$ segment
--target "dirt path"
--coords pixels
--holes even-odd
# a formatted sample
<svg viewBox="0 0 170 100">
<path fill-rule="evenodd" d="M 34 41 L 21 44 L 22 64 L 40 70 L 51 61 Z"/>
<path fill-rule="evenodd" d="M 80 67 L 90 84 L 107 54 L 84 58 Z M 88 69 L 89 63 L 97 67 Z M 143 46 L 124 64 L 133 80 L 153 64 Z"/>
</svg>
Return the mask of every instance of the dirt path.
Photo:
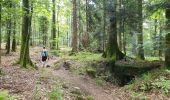
<svg viewBox="0 0 170 100">
<path fill-rule="evenodd" d="M 112 93 L 110 90 L 106 91 L 108 90 L 103 90 L 103 89 L 95 84 L 95 81 L 92 80 L 83 76 L 77 76 L 73 75 L 69 72 L 63 68 L 61 68 L 57 71 L 53 71 L 53 75 L 55 75 L 62 78 L 63 79 L 67 81 L 75 86 L 80 88 L 82 90 L 88 93 L 93 97 L 94 97 L 95 100 L 113 100 Z M 114 97 L 114 100 L 116 100 L 118 99 Z"/>
<path fill-rule="evenodd" d="M 21 69 L 18 65 L 16 66 L 12 64 L 18 59 L 18 53 L 12 55 L 4 56 L 3 57 L 2 71 L 4 72 L 4 75 L 0 77 L 0 88 L 6 89 L 10 91 L 10 93 L 15 94 L 20 94 L 20 96 L 21 96 L 19 100 L 33 100 L 34 92 L 36 91 L 40 91 L 42 92 L 40 97 L 36 100 L 48 100 L 46 96 L 45 98 L 45 93 L 52 90 L 55 76 L 56 77 L 58 77 L 71 84 L 72 86 L 80 88 L 83 91 L 89 94 L 96 100 L 127 100 L 126 98 L 122 99 L 122 97 L 121 95 L 117 95 L 116 91 L 120 89 L 119 88 L 112 86 L 107 87 L 109 88 L 103 88 L 96 85 L 96 82 L 88 77 L 84 76 L 80 76 L 74 75 L 70 72 L 64 68 L 62 66 L 59 70 L 55 70 L 52 68 L 43 68 L 41 67 L 41 63 L 39 60 L 39 53 L 38 48 L 34 48 L 30 50 L 31 52 L 31 58 L 38 67 L 39 65 L 39 70 L 35 70 Z M 56 62 L 60 59 L 56 57 L 51 57 L 49 61 L 48 60 L 48 64 L 52 66 Z M 46 73 L 47 71 L 47 77 L 46 75 L 45 81 L 39 80 L 42 76 L 41 77 L 41 72 L 42 68 Z"/>
<path fill-rule="evenodd" d="M 55 76 L 59 77 L 75 86 L 75 87 L 79 87 L 82 90 L 88 93 L 96 100 L 113 100 L 112 93 L 112 91 L 110 90 L 104 90 L 104 89 L 100 87 L 95 84 L 96 82 L 93 80 L 87 77 L 83 76 L 76 76 L 71 73 L 67 70 L 64 70 L 66 69 L 62 67 L 58 70 L 56 70 L 50 69 L 52 70 L 52 74 Z M 54 57 L 50 57 L 52 58 L 47 62 L 49 66 L 50 65 L 54 65 L 55 62 L 58 62 L 59 58 Z M 118 98 L 114 97 L 114 100 L 118 100 Z"/>
<path fill-rule="evenodd" d="M 80 88 L 80 89 L 89 94 L 95 99 L 93 100 L 121 100 L 119 96 L 114 95 L 113 97 L 113 92 L 114 92 L 119 89 L 118 88 L 114 86 L 111 86 L 111 85 L 106 89 L 103 88 L 98 86 L 95 81 L 90 78 L 85 76 L 81 76 L 80 74 L 80 76 L 74 75 L 68 70 L 67 70 L 63 67 L 62 66 L 59 70 L 55 70 L 50 68 L 52 72 L 52 75 L 55 76 L 59 77 L 69 83 L 76 87 Z M 54 65 L 55 62 L 58 62 L 59 58 L 53 57 L 52 56 L 52 60 L 51 58 L 49 62 L 48 60 L 48 65 Z M 123 98 L 122 96 L 121 98 Z M 126 100 L 125 98 L 124 100 Z"/>
</svg>

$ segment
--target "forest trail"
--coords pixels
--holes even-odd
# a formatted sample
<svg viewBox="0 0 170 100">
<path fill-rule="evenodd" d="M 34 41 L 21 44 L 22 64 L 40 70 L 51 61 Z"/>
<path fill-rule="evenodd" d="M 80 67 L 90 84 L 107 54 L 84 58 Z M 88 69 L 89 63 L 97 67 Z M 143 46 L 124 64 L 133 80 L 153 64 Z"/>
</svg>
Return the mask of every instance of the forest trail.
<svg viewBox="0 0 170 100">
<path fill-rule="evenodd" d="M 77 87 L 91 95 L 93 97 L 94 97 L 95 100 L 113 100 L 112 94 L 111 90 L 104 90 L 104 89 L 100 87 L 95 84 L 95 81 L 92 80 L 83 76 L 77 76 L 73 75 L 63 68 L 61 68 L 57 71 L 53 71 L 53 75 L 55 75 L 62 78 L 63 79 L 67 81 L 72 84 L 72 85 Z M 118 100 L 115 96 L 114 99 L 114 100 Z"/>
<path fill-rule="evenodd" d="M 55 76 L 59 77 L 65 81 L 69 83 L 75 87 L 79 88 L 85 92 L 91 95 L 94 99 L 95 100 L 119 100 L 119 98 L 118 97 L 114 97 L 114 99 L 112 94 L 113 92 L 114 91 L 110 89 L 116 88 L 115 87 L 104 89 L 104 88 L 97 86 L 96 82 L 88 77 L 89 76 L 82 76 L 74 75 L 63 67 L 62 67 L 57 70 L 55 70 L 50 67 L 51 68 L 46 68 L 47 70 L 51 69 L 52 75 Z M 47 64 L 51 66 L 52 65 L 54 65 L 54 63 L 59 61 L 60 58 L 52 57 L 51 58 L 47 63 Z"/>
<path fill-rule="evenodd" d="M 87 76 L 79 75 L 81 76 L 74 75 L 63 67 L 57 70 L 54 70 L 54 69 L 50 67 L 46 68 L 42 68 L 41 66 L 41 62 L 40 62 L 38 57 L 39 57 L 40 52 L 38 48 L 32 48 L 30 51 L 31 55 L 31 59 L 39 66 L 38 70 L 34 70 L 22 69 L 17 65 L 12 64 L 15 63 L 18 58 L 18 53 L 15 53 L 11 55 L 5 56 L 3 56 L 3 59 L 2 70 L 4 74 L 1 78 L 0 81 L 0 88 L 7 89 L 11 94 L 18 95 L 19 93 L 20 99 L 18 100 L 32 100 L 32 99 L 35 95 L 35 91 L 41 91 L 41 95 L 38 99 L 45 100 L 49 100 L 46 96 L 46 92 L 50 91 L 53 89 L 56 77 L 57 77 L 63 80 L 68 83 L 69 83 L 69 86 L 78 88 L 82 91 L 90 95 L 95 99 L 93 100 L 122 100 L 122 95 L 117 95 L 118 93 L 119 88 L 115 86 L 111 86 L 111 85 L 106 88 L 101 87 L 97 86 L 95 81 Z M 51 67 L 54 63 L 60 60 L 60 58 L 54 57 L 55 56 L 51 57 L 48 63 Z M 44 73 L 44 72 L 48 74 L 44 76 L 41 74 Z M 66 96 L 65 100 L 72 100 L 67 98 Z M 123 100 L 127 100 L 127 98 L 125 99 Z"/>
</svg>

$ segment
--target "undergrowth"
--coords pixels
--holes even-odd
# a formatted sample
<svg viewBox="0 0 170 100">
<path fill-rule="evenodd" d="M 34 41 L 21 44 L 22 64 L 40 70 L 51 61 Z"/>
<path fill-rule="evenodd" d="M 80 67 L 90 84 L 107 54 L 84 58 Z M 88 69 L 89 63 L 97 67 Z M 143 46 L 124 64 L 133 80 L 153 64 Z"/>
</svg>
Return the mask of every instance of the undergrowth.
<svg viewBox="0 0 170 100">
<path fill-rule="evenodd" d="M 156 93 L 163 94 L 167 96 L 170 96 L 170 70 L 166 69 L 167 68 L 163 68 L 161 69 L 157 69 L 144 74 L 140 77 L 138 77 L 128 85 L 124 88 L 132 93 L 132 97 L 146 98 L 145 95 L 145 94 L 150 93 Z"/>
</svg>

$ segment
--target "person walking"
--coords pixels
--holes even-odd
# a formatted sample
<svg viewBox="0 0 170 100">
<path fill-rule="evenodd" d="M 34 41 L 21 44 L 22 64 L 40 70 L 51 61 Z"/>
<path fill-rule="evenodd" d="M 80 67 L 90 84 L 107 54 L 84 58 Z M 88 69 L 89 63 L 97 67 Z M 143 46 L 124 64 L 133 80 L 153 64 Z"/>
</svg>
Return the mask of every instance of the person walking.
<svg viewBox="0 0 170 100">
<path fill-rule="evenodd" d="M 46 47 L 43 47 L 43 49 L 41 53 L 41 60 L 44 68 L 47 60 L 48 58 L 49 60 L 48 51 L 46 48 Z"/>
</svg>

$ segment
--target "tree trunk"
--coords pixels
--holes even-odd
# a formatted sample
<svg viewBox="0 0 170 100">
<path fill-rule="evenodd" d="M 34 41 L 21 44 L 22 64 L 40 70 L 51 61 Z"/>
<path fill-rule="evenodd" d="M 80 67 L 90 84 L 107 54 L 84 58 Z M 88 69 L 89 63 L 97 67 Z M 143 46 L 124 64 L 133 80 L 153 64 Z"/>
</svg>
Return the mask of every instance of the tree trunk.
<svg viewBox="0 0 170 100">
<path fill-rule="evenodd" d="M 105 49 L 106 45 L 105 47 L 106 37 L 106 0 L 103 0 L 103 38 L 102 43 L 103 41 L 102 45 L 102 49 L 104 54 Z"/>
<path fill-rule="evenodd" d="M 53 9 L 52 18 L 52 38 L 53 42 L 52 43 L 52 47 L 50 48 L 55 49 L 56 47 L 56 0 L 52 0 L 53 6 L 52 11 Z"/>
<path fill-rule="evenodd" d="M 90 15 L 89 12 L 90 14 L 89 9 L 89 0 L 86 0 L 86 31 L 84 32 L 82 42 L 84 43 L 82 43 L 84 48 L 87 49 L 89 46 L 89 34 L 90 28 L 89 30 L 90 25 L 89 20 Z"/>
<path fill-rule="evenodd" d="M 59 50 L 59 41 L 60 32 L 60 28 L 59 24 L 60 26 L 59 21 L 59 17 L 60 9 L 60 5 L 58 5 L 57 8 L 58 8 L 57 15 L 57 33 L 58 37 L 57 44 L 57 50 Z M 58 1 L 60 4 L 60 0 Z"/>
<path fill-rule="evenodd" d="M 72 52 L 77 52 L 77 0 L 73 0 L 73 20 L 72 25 L 73 23 L 72 37 Z"/>
<path fill-rule="evenodd" d="M 31 26 L 32 22 L 32 18 L 33 10 L 33 1 L 31 1 L 31 7 L 30 8 L 31 12 L 30 21 L 31 19 L 29 27 L 30 26 L 29 28 L 30 38 L 30 43 L 29 43 L 32 47 L 33 45 L 33 41 L 32 43 L 33 39 L 33 36 L 32 38 L 33 34 L 33 30 Z"/>
<path fill-rule="evenodd" d="M 27 68 L 27 64 L 28 64 L 32 65 L 31 58 L 30 60 L 29 53 L 29 44 L 30 34 L 30 30 L 29 30 L 31 26 L 30 27 L 31 23 L 30 11 L 29 4 L 29 0 L 23 0 L 23 11 L 26 13 L 23 15 L 23 19 L 22 32 L 22 39 L 21 43 L 20 58 L 20 63 L 22 67 Z"/>
<path fill-rule="evenodd" d="M 124 54 L 119 50 L 117 40 L 117 29 L 116 10 L 115 4 L 116 4 L 115 0 L 108 0 L 107 3 L 107 8 L 108 6 L 107 11 L 108 14 L 107 15 L 109 20 L 108 25 L 109 25 L 108 28 L 108 40 L 106 52 L 106 56 L 109 60 L 114 61 L 121 59 L 124 57 Z"/>
<path fill-rule="evenodd" d="M 6 54 L 9 54 L 10 52 L 11 38 L 10 39 L 11 35 L 12 25 L 11 26 L 12 23 L 10 18 L 7 22 L 7 42 L 6 47 L 7 51 Z"/>
<path fill-rule="evenodd" d="M 161 56 L 162 58 L 162 51 L 163 45 L 162 40 L 163 42 L 162 29 L 162 22 L 160 21 L 159 34 L 159 59 L 162 60 Z"/>
<path fill-rule="evenodd" d="M 157 45 L 156 41 L 157 42 L 156 38 L 157 32 L 157 19 L 155 19 L 154 24 L 155 24 L 154 28 L 153 41 L 153 55 L 156 56 L 157 55 L 156 51 L 157 51 L 156 43 Z"/>
<path fill-rule="evenodd" d="M 166 39 L 166 43 L 165 56 L 165 63 L 166 67 L 170 68 L 170 8 L 167 8 L 166 11 L 166 20 L 167 18 L 166 25 L 166 29 L 168 33 L 167 32 Z"/>
<path fill-rule="evenodd" d="M 14 21 L 13 26 L 14 24 L 13 29 L 13 36 L 12 47 L 12 51 L 15 52 L 16 52 L 16 21 L 15 20 L 17 19 L 14 19 Z"/>
<path fill-rule="evenodd" d="M 143 40 L 143 20 L 142 7 L 142 0 L 138 0 L 137 3 L 138 1 L 138 23 L 139 21 L 138 26 L 138 36 L 137 37 L 138 41 L 137 39 L 138 43 L 137 54 L 137 58 L 140 59 L 144 60 L 145 59 L 144 56 Z"/>
<path fill-rule="evenodd" d="M 82 30 L 81 19 L 82 21 L 81 16 L 81 0 L 79 0 L 78 3 L 78 8 L 79 6 L 78 13 L 78 23 L 79 21 L 78 28 L 78 46 L 79 52 L 82 48 L 81 43 L 82 45 L 81 41 L 82 43 L 82 39 L 81 32 L 82 34 L 81 28 Z"/>
<path fill-rule="evenodd" d="M 12 18 L 11 14 L 7 15 L 9 16 L 9 19 L 7 19 L 7 44 L 6 45 L 7 49 L 6 47 L 7 51 L 6 54 L 9 54 L 10 52 L 11 41 L 11 37 L 12 23 Z M 12 1 L 10 0 L 8 0 L 9 6 L 8 6 L 11 10 L 12 6 Z"/>
</svg>

